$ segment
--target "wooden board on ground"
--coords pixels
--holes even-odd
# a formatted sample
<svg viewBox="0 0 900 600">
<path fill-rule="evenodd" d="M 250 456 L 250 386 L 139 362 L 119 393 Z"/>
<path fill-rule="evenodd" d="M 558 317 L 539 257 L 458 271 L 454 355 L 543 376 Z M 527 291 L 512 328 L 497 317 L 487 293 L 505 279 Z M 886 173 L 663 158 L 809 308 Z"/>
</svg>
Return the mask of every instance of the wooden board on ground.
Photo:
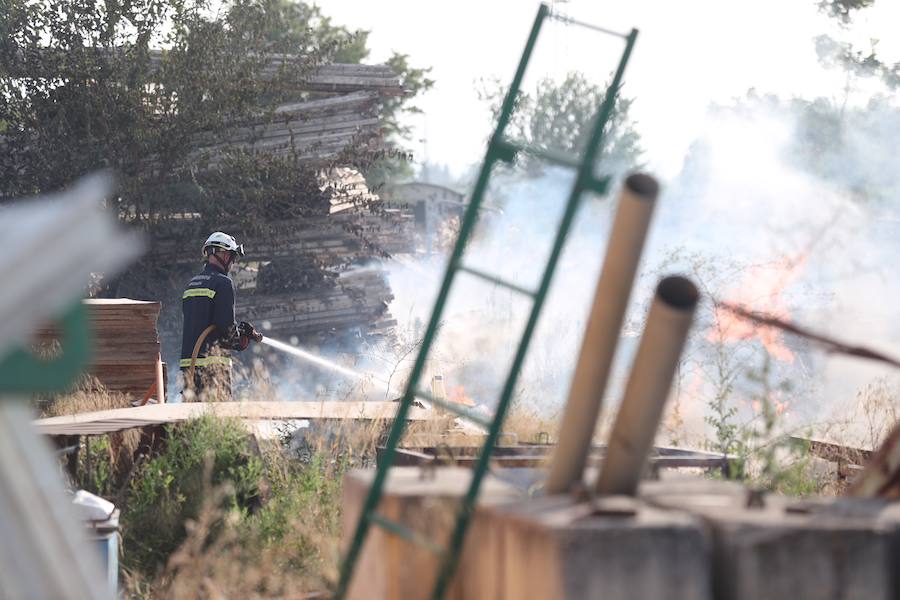
<svg viewBox="0 0 900 600">
<path fill-rule="evenodd" d="M 180 422 L 206 414 L 250 420 L 288 420 L 292 419 L 327 420 L 361 420 L 365 421 L 393 419 L 399 404 L 391 402 L 366 402 L 362 401 L 346 402 L 298 402 L 239 402 L 162 404 L 77 414 L 40 419 L 33 422 L 38 432 L 47 435 L 99 435 L 134 428 Z M 408 414 L 408 420 L 419 421 L 432 418 L 431 411 L 413 407 Z"/>
</svg>

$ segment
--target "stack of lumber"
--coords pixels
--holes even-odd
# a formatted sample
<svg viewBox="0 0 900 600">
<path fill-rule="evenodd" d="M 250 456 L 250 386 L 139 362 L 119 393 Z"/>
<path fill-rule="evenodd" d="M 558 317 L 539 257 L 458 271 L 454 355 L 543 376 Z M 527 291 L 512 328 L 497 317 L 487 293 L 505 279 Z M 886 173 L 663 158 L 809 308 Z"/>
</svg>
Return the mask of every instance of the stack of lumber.
<svg viewBox="0 0 900 600">
<path fill-rule="evenodd" d="M 354 209 L 315 219 L 306 219 L 301 222 L 284 222 L 274 230 L 274 239 L 260 241 L 259 247 L 248 254 L 250 256 L 255 253 L 258 260 L 269 260 L 280 257 L 302 254 L 346 262 L 387 254 L 410 253 L 414 251 L 414 237 L 415 229 L 414 214 L 398 209 L 385 209 L 376 214 L 364 209 L 358 210 Z"/>
<path fill-rule="evenodd" d="M 405 93 L 400 79 L 389 65 L 372 65 L 335 63 L 321 66 L 299 80 L 296 84 L 297 88 L 306 91 L 321 93 L 330 93 L 345 94 L 363 90 L 375 90 L 384 95 L 401 95 Z M 271 55 L 269 64 L 262 72 L 273 75 L 277 74 L 282 67 L 281 62 L 297 61 L 297 57 Z"/>
<path fill-rule="evenodd" d="M 414 249 L 415 219 L 411 212 L 400 209 L 384 209 L 376 213 L 363 209 L 351 209 L 332 214 L 274 223 L 265 238 L 242 234 L 240 228 L 223 226 L 223 230 L 235 233 L 245 245 L 244 262 L 265 262 L 283 258 L 303 256 L 329 264 L 348 264 L 363 259 L 390 254 L 412 253 Z M 154 240 L 154 254 L 163 264 L 194 264 L 198 263 L 197 236 L 186 233 L 192 224 L 185 218 L 185 233 L 181 235 L 176 227 L 170 227 L 165 238 L 161 237 Z"/>
<path fill-rule="evenodd" d="M 93 334 L 92 359 L 88 374 L 95 378 L 106 390 L 127 394 L 138 400 L 142 400 L 152 385 L 162 378 L 162 367 L 160 363 L 160 343 L 157 328 L 157 321 L 160 311 L 160 303 L 118 298 L 114 299 L 88 299 L 83 301 L 87 308 Z M 46 341 L 56 338 L 59 334 L 51 327 L 38 333 L 39 340 Z"/>
<path fill-rule="evenodd" d="M 298 73 L 295 81 L 290 83 L 299 91 L 346 94 L 362 90 L 376 90 L 385 95 L 402 95 L 404 91 L 399 76 L 387 65 L 369 65 L 336 63 L 321 66 L 305 74 Z M 274 77 L 280 74 L 293 77 L 292 70 L 297 69 L 302 58 L 294 55 L 278 54 L 273 53 L 268 56 L 268 63 L 262 70 L 263 76 Z M 157 68 L 163 58 L 163 52 L 159 50 L 150 50 L 150 60 L 153 68 Z"/>
<path fill-rule="evenodd" d="M 393 296 L 384 272 L 372 269 L 343 272 L 332 282 L 327 282 L 313 290 L 296 292 L 267 294 L 263 292 L 239 295 L 236 310 L 241 317 L 260 326 L 266 322 L 269 326 L 265 333 L 281 339 L 294 335 L 303 337 L 319 333 L 361 327 L 366 334 L 376 333 L 390 323 L 387 313 L 387 307 Z"/>
<path fill-rule="evenodd" d="M 404 93 L 400 79 L 388 65 L 334 64 L 323 65 L 306 72 L 302 71 L 304 58 L 296 55 L 271 53 L 267 57 L 267 63 L 262 69 L 263 77 L 274 78 L 280 74 L 287 79 L 294 79 L 290 82 L 296 90 L 323 93 L 348 93 L 360 90 L 375 89 L 386 95 L 400 95 Z M 59 64 L 65 57 L 65 50 L 47 48 L 33 55 L 25 56 L 21 49 L 10 47 L 5 56 L 5 67 L 12 77 L 59 77 L 59 72 L 47 65 Z M 158 70 L 165 56 L 165 50 L 155 49 L 149 51 L 150 67 L 152 71 Z M 120 50 L 100 47 L 95 47 L 98 58 Z"/>
<path fill-rule="evenodd" d="M 244 150 L 279 155 L 295 154 L 303 160 L 319 162 L 334 158 L 350 144 L 365 144 L 373 153 L 381 148 L 381 124 L 379 114 L 379 93 L 372 91 L 360 91 L 340 96 L 283 104 L 276 108 L 273 115 L 262 114 L 252 119 L 221 131 L 200 133 L 191 138 L 195 147 L 193 158 L 204 157 L 210 167 L 219 164 L 222 151 Z"/>
<path fill-rule="evenodd" d="M 365 177 L 356 169 L 344 167 L 336 167 L 322 173 L 320 181 L 320 189 L 330 197 L 330 213 L 336 213 L 366 205 L 372 202 L 379 202 L 380 198 L 369 190 Z"/>
<path fill-rule="evenodd" d="M 160 356 L 160 345 L 156 322 L 160 312 L 160 303 L 123 299 L 90 299 L 85 301 L 89 310 L 94 333 L 94 357 L 89 371 L 106 389 L 130 395 L 140 401 L 153 384 L 161 377 Z"/>
</svg>

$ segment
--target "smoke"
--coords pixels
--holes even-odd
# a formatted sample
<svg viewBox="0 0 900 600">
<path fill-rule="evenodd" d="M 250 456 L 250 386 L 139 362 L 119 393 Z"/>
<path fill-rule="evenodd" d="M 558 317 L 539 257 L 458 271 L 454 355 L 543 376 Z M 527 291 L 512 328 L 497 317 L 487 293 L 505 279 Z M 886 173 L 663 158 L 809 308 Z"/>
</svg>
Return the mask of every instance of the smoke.
<svg viewBox="0 0 900 600">
<path fill-rule="evenodd" d="M 710 417 L 719 398 L 736 408 L 735 420 L 745 424 L 759 417 L 761 397 L 769 398 L 782 418 L 782 431 L 835 437 L 831 424 L 839 421 L 845 441 L 864 441 L 872 420 L 870 404 L 896 405 L 895 374 L 884 366 L 842 356 L 829 356 L 805 341 L 776 332 L 755 331 L 724 324 L 714 301 L 736 301 L 849 342 L 900 356 L 893 298 L 900 294 L 894 264 L 900 245 L 900 216 L 891 202 L 900 186 L 900 111 L 884 97 L 860 107 L 840 107 L 826 101 L 788 101 L 751 94 L 729 106 L 712 106 L 678 173 L 663 186 L 607 392 L 606 415 L 611 414 L 619 400 L 656 283 L 664 274 L 683 273 L 697 282 L 705 296 L 674 385 L 667 422 L 668 438 L 694 444 L 711 437 Z M 347 343 L 306 347 L 309 352 L 364 375 L 362 380 L 291 360 L 275 359 L 276 386 L 282 398 L 383 400 L 399 396 L 417 355 L 446 266 L 446 255 L 403 256 L 383 264 L 395 297 L 388 310 L 397 321 L 397 340 L 372 345 L 361 335 Z M 590 194 L 583 203 L 559 263 L 514 394 L 516 402 L 548 417 L 558 413 L 565 402 L 605 247 L 617 191 L 604 198 Z M 530 309 L 526 296 L 460 272 L 447 303 L 420 385 L 427 392 L 432 376 L 441 374 L 450 395 L 463 395 L 490 409 L 496 404 Z M 497 172 L 487 201 L 502 210 L 486 212 L 465 255 L 465 263 L 529 290 L 537 287 L 573 178 L 572 172 L 548 167 L 539 177 L 525 177 L 512 169 Z M 389 381 L 394 393 L 385 393 L 382 381 Z"/>
<path fill-rule="evenodd" d="M 896 159 L 890 136 L 867 136 L 860 122 L 892 123 L 893 132 L 900 133 L 896 111 L 870 107 L 846 112 L 840 129 L 830 138 L 810 139 L 810 110 L 821 110 L 821 103 L 785 102 L 752 96 L 732 107 L 711 109 L 704 131 L 690 151 L 681 172 L 664 195 L 649 258 L 688 272 L 700 281 L 708 295 L 725 301 L 737 298 L 753 309 L 771 312 L 841 339 L 897 354 L 896 331 L 889 301 L 900 289 L 892 271 L 900 240 L 897 218 L 881 194 L 896 187 L 898 170 L 872 167 Z M 789 362 L 764 348 L 762 338 L 723 340 L 717 348 L 703 335 L 716 324 L 707 298 L 707 311 L 701 312 L 687 355 L 688 368 L 705 378 L 683 399 L 687 424 L 700 431 L 715 395 L 725 384 L 734 386 L 732 397 L 750 418 L 762 384 L 769 387 L 775 402 L 785 407 L 785 430 L 824 433 L 833 419 L 849 420 L 849 439 L 859 439 L 853 401 L 858 391 L 879 376 L 892 375 L 887 368 L 855 359 L 828 356 L 801 340 L 780 336 L 798 359 Z M 779 285 L 767 283 L 760 270 L 780 271 Z M 723 366 L 736 371 L 723 378 Z"/>
<path fill-rule="evenodd" d="M 514 395 L 517 401 L 545 413 L 557 410 L 564 400 L 602 258 L 611 205 L 609 199 L 593 197 L 584 203 L 561 258 Z M 424 380 L 441 373 L 449 389 L 463 385 L 466 395 L 478 403 L 492 408 L 500 394 L 531 307 L 527 296 L 461 272 L 457 277 L 444 312 L 434 350 L 430 353 Z M 538 179 L 523 179 L 510 172 L 500 172 L 488 201 L 503 208 L 501 213 L 486 214 L 465 254 L 464 263 L 527 289 L 537 289 L 573 179 L 573 173 L 559 169 L 549 169 Z M 396 298 L 390 309 L 401 322 L 400 333 L 408 338 L 423 335 L 446 264 L 444 256 L 432 256 L 414 265 L 392 264 L 389 277 Z"/>
<path fill-rule="evenodd" d="M 680 272 L 696 280 L 706 294 L 672 395 L 687 439 L 707 438 L 710 404 L 726 387 L 740 419 L 753 420 L 762 393 L 774 401 L 788 431 L 818 432 L 837 417 L 850 422 L 851 438 L 860 438 L 853 401 L 859 391 L 879 377 L 894 375 L 887 368 L 855 359 L 827 355 L 803 341 L 769 331 L 769 337 L 784 345 L 784 354 L 767 349 L 762 335 L 713 336 L 718 317 L 712 300 L 737 300 L 756 310 L 767 311 L 844 340 L 900 355 L 893 299 L 900 290 L 893 272 L 900 239 L 900 220 L 885 197 L 898 188 L 899 112 L 884 99 L 856 109 L 831 109 L 840 126 L 833 136 L 816 129 L 823 121 L 823 102 L 784 101 L 753 94 L 729 107 L 711 107 L 703 129 L 685 157 L 680 173 L 663 187 L 614 368 L 607 406 L 615 406 L 634 353 L 654 286 L 664 273 Z M 601 261 L 616 197 L 590 197 L 584 204 L 565 249 L 516 390 L 516 400 L 549 415 L 558 412 L 565 401 Z M 430 354 L 425 379 L 441 373 L 448 387 L 465 386 L 466 395 L 490 407 L 496 401 L 530 305 L 518 294 L 461 274 L 445 311 L 434 351 Z M 502 215 L 488 215 L 466 255 L 466 262 L 529 289 L 536 286 L 572 180 L 566 171 L 551 169 L 538 178 L 525 179 L 501 172 L 489 201 L 503 207 Z M 443 256 L 388 266 L 395 300 L 391 308 L 407 341 L 422 336 L 445 265 Z"/>
</svg>

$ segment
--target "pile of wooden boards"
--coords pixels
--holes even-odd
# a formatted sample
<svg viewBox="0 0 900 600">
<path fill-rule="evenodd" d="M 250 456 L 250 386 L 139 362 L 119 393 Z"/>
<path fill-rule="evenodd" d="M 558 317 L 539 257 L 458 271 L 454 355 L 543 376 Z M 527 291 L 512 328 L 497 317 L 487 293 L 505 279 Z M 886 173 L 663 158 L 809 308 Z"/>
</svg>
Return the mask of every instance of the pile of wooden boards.
<svg viewBox="0 0 900 600">
<path fill-rule="evenodd" d="M 278 105 L 272 112 L 261 112 L 222 131 L 197 133 L 193 138 L 195 158 L 204 157 L 209 167 L 220 163 L 222 151 L 238 149 L 277 155 L 292 154 L 305 161 L 318 163 L 334 161 L 349 146 L 374 152 L 383 151 L 383 129 L 381 121 L 382 97 L 402 95 L 404 91 L 398 76 L 388 65 L 331 64 L 323 66 L 288 83 L 298 91 L 298 100 Z M 274 77 L 282 68 L 290 68 L 296 57 L 272 55 L 264 72 Z M 306 98 L 311 93 L 316 97 Z"/>
<path fill-rule="evenodd" d="M 135 400 L 143 400 L 152 386 L 163 382 L 163 366 L 160 360 L 160 343 L 157 328 L 157 321 L 160 311 L 160 303 L 119 298 L 115 299 L 88 299 L 83 301 L 88 311 L 93 337 L 92 349 L 93 355 L 88 374 L 106 390 L 130 395 Z M 52 327 L 48 327 L 38 333 L 38 341 L 47 342 L 58 339 L 58 331 Z M 153 396 L 158 397 L 155 391 Z"/>
<path fill-rule="evenodd" d="M 352 147 L 355 155 L 384 152 L 382 110 L 384 98 L 405 93 L 399 78 L 388 65 L 331 64 L 300 74 L 288 84 L 298 93 L 271 111 L 261 111 L 233 122 L 222 130 L 199 132 L 192 137 L 194 158 L 199 165 L 214 168 L 226 154 L 236 149 L 254 153 L 297 156 L 316 170 L 324 202 L 310 214 L 256 223 L 252 232 L 241 222 L 220 222 L 216 227 L 237 236 L 245 245 L 246 253 L 233 275 L 238 289 L 238 316 L 259 326 L 266 321 L 270 327 L 266 332 L 274 337 L 319 337 L 358 331 L 368 334 L 387 335 L 394 322 L 386 310 L 393 296 L 383 270 L 358 268 L 395 254 L 415 252 L 416 242 L 415 216 L 410 208 L 386 208 L 369 188 L 362 173 L 341 163 L 342 153 Z M 153 253 L 158 263 L 186 270 L 198 262 L 198 240 L 210 233 L 196 230 L 203 215 L 191 212 L 173 212 L 166 227 L 153 231 Z M 272 75 L 295 66 L 296 57 L 272 55 L 265 70 Z M 173 346 L 177 345 L 175 330 L 166 333 Z M 162 55 L 153 54 L 153 61 L 162 60 Z"/>
<path fill-rule="evenodd" d="M 380 139 L 379 94 L 361 91 L 339 96 L 281 105 L 275 111 L 275 115 L 261 115 L 255 120 L 229 128 L 216 134 L 206 133 L 194 136 L 195 156 L 208 156 L 210 166 L 219 163 L 218 153 L 225 149 L 231 150 L 240 149 L 279 155 L 295 154 L 302 159 L 312 161 L 334 158 L 351 143 L 371 145 L 372 152 L 380 148 Z"/>
<path fill-rule="evenodd" d="M 395 323 L 388 316 L 388 303 L 394 298 L 383 271 L 376 269 L 361 269 L 343 272 L 332 282 L 327 282 L 312 290 L 286 293 L 269 293 L 259 292 L 238 295 L 237 312 L 241 317 L 265 329 L 265 333 L 284 339 L 290 336 L 306 337 L 318 333 L 360 328 L 364 334 L 373 334 Z"/>
<path fill-rule="evenodd" d="M 397 209 L 385 209 L 377 214 L 370 211 L 351 209 L 342 212 L 299 219 L 292 219 L 272 224 L 266 238 L 260 238 L 250 235 L 241 235 L 240 228 L 222 228 L 238 236 L 245 245 L 244 262 L 265 262 L 283 258 L 303 257 L 329 264 L 351 263 L 387 254 L 410 253 L 414 251 L 415 224 L 413 213 Z M 193 265 L 199 263 L 196 236 L 180 235 L 177 228 L 170 227 L 166 236 L 154 240 L 154 254 L 162 264 Z"/>
<path fill-rule="evenodd" d="M 385 336 L 396 323 L 387 312 L 393 296 L 386 275 L 371 259 L 415 252 L 416 227 L 414 214 L 409 209 L 383 207 L 370 208 L 368 203 L 379 199 L 367 187 L 364 177 L 354 169 L 340 168 L 323 173 L 321 187 L 333 198 L 330 207 L 324 207 L 321 214 L 269 224 L 267 235 L 244 234 L 239 223 L 225 224 L 223 229 L 237 235 L 245 244 L 245 254 L 233 275 L 238 291 L 238 318 L 257 324 L 268 323 L 267 334 L 283 340 L 292 336 L 306 338 L 356 330 L 366 335 Z M 167 237 L 154 240 L 154 254 L 162 264 L 185 266 L 197 263 L 196 236 L 189 234 L 194 219 L 187 215 L 167 228 Z M 360 264 L 371 265 L 361 270 Z"/>
</svg>

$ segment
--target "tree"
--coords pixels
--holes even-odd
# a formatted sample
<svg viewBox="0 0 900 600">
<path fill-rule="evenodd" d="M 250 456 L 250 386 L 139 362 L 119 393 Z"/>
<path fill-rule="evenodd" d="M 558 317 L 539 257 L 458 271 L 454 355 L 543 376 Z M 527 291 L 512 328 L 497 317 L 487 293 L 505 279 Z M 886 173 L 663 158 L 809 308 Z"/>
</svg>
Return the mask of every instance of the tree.
<svg viewBox="0 0 900 600">
<path fill-rule="evenodd" d="M 900 87 L 900 62 L 889 63 L 877 55 L 878 40 L 872 38 L 869 49 L 860 49 L 850 42 L 841 41 L 825 34 L 815 37 L 816 49 L 820 62 L 827 67 L 843 69 L 848 76 L 880 78 L 889 89 L 896 90 Z M 851 25 L 855 13 L 874 6 L 875 0 L 819 0 L 818 5 L 819 10 L 839 22 L 842 28 L 846 29 Z"/>
<path fill-rule="evenodd" d="M 795 115 L 796 123 L 792 160 L 810 172 L 846 190 L 856 201 L 875 201 L 893 198 L 900 186 L 893 163 L 898 150 L 900 126 L 900 112 L 893 101 L 893 95 L 900 86 L 900 64 L 887 61 L 877 53 L 878 40 L 872 40 L 868 49 L 861 49 L 850 43 L 825 34 L 815 37 L 815 45 L 820 63 L 826 68 L 843 71 L 846 81 L 842 95 L 835 98 L 797 99 L 782 103 L 781 111 Z M 837 21 L 841 31 L 849 30 L 857 13 L 873 7 L 875 0 L 821 0 L 817 5 L 820 11 Z M 886 88 L 872 97 L 862 106 L 849 102 L 857 78 L 878 78 Z"/>
<path fill-rule="evenodd" d="M 333 25 L 328 17 L 323 15 L 318 7 L 289 0 L 278 0 L 276 9 L 278 16 L 275 27 L 270 33 L 270 39 L 289 46 L 302 48 L 311 39 L 316 42 L 314 47 L 336 47 L 333 62 L 357 64 L 369 57 L 369 50 L 366 44 L 370 32 L 365 30 L 351 31 L 344 27 Z M 398 76 L 405 93 L 401 96 L 385 97 L 382 102 L 381 114 L 387 139 L 400 148 L 409 140 L 410 128 L 402 122 L 406 115 L 417 114 L 422 111 L 412 102 L 415 98 L 431 89 L 435 82 L 427 76 L 431 68 L 418 68 L 411 65 L 409 55 L 394 52 L 386 62 Z M 371 188 L 376 188 L 395 179 L 407 177 L 412 174 L 409 160 L 405 160 L 405 153 L 399 152 L 387 155 L 365 166 L 364 172 Z"/>
<path fill-rule="evenodd" d="M 0 17 L 0 145 L 0 200 L 59 189 L 89 171 L 108 167 L 120 175 L 120 189 L 112 203 L 122 220 L 145 231 L 151 247 L 141 263 L 111 285 L 110 294 L 162 300 L 169 321 L 177 323 L 178 293 L 192 267 L 170 265 L 158 259 L 158 252 L 174 245 L 195 248 L 211 230 L 239 227 L 235 233 L 264 239 L 277 224 L 328 213 L 331 193 L 320 188 L 320 170 L 339 165 L 366 169 L 376 161 L 367 139 L 358 139 L 328 164 L 312 163 L 292 151 L 280 154 L 250 151 L 228 142 L 237 127 L 251 135 L 282 118 L 274 110 L 286 99 L 314 100 L 319 94 L 298 89 L 297 83 L 320 66 L 338 61 L 358 62 L 367 56 L 366 32 L 353 32 L 335 25 L 314 6 L 282 0 L 54 0 L 8 0 Z M 387 116 L 400 115 L 414 94 L 384 103 Z M 406 78 L 424 88 L 423 71 L 410 68 Z"/>
<path fill-rule="evenodd" d="M 210 14 L 205 0 L 145 0 L 116 2 L 49 0 L 38 2 L 14 0 L 2 28 L 6 34 L 0 47 L 0 118 L 5 124 L 5 154 L 0 158 L 1 192 L 7 196 L 36 193 L 60 187 L 92 168 L 114 168 L 122 177 L 123 188 L 118 203 L 122 217 L 135 223 L 154 219 L 171 196 L 181 203 L 191 186 L 202 203 L 203 189 L 196 186 L 196 176 L 206 158 L 196 154 L 196 136 L 202 134 L 214 140 L 217 134 L 254 111 L 264 111 L 276 105 L 291 81 L 333 56 L 336 48 L 309 44 L 304 53 L 273 76 L 265 74 L 266 54 L 289 49 L 270 42 L 266 35 L 272 24 L 271 1 L 235 0 L 224 14 Z M 165 48 L 160 57 L 152 54 L 153 47 Z M 241 154 L 225 150 L 228 160 Z M 270 167 L 294 168 L 273 161 Z"/>
<path fill-rule="evenodd" d="M 607 90 L 590 81 L 581 73 L 571 72 L 560 82 L 548 77 L 540 80 L 533 92 L 520 91 L 506 132 L 508 138 L 539 149 L 560 151 L 574 156 L 583 152 L 597 112 L 605 97 Z M 640 137 L 629 114 L 633 100 L 620 95 L 617 99 L 614 111 L 604 131 L 604 142 L 597 158 L 603 175 L 618 175 L 638 166 L 643 151 L 640 146 Z M 505 91 L 498 81 L 484 83 L 480 98 L 488 102 L 495 120 L 499 114 Z M 538 161 L 530 158 L 519 158 L 527 173 L 534 175 L 542 173 Z"/>
</svg>

